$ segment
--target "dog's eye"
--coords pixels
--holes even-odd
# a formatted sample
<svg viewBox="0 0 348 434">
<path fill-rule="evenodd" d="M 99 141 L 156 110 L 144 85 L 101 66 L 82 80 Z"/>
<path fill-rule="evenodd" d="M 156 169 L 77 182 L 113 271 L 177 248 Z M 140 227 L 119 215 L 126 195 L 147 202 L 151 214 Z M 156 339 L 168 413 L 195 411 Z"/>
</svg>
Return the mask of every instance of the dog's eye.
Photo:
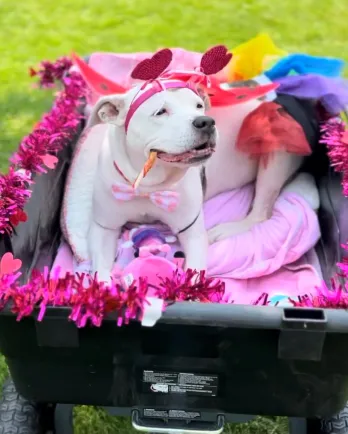
<svg viewBox="0 0 348 434">
<path fill-rule="evenodd" d="M 155 116 L 160 116 L 168 112 L 167 111 L 165 108 L 163 108 L 161 109 L 155 113 Z"/>
<path fill-rule="evenodd" d="M 203 107 L 204 106 L 200 103 L 197 104 L 197 109 L 202 109 Z"/>
</svg>

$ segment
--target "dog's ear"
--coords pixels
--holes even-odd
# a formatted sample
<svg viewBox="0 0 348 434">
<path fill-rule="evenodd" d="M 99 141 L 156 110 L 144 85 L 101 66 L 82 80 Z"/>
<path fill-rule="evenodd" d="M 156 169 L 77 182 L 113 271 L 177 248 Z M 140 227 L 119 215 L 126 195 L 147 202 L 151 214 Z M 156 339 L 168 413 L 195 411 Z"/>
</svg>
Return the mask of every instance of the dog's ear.
<svg viewBox="0 0 348 434">
<path fill-rule="evenodd" d="M 125 104 L 125 100 L 126 96 L 123 94 L 115 95 L 105 96 L 99 99 L 95 105 L 92 109 L 86 128 L 90 128 L 100 123 L 108 123 L 120 126 L 124 124 L 126 115 Z"/>
</svg>

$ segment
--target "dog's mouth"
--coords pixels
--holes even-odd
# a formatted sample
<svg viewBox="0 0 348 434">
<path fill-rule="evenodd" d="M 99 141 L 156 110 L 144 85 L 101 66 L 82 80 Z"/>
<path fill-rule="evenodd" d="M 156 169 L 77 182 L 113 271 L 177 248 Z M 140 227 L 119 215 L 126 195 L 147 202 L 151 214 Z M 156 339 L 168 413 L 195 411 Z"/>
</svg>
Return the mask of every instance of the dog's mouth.
<svg viewBox="0 0 348 434">
<path fill-rule="evenodd" d="M 215 150 L 215 146 L 216 146 L 215 142 L 207 141 L 189 150 L 179 154 L 174 154 L 168 153 L 161 151 L 157 151 L 157 157 L 161 160 L 166 162 L 177 163 L 191 164 L 201 162 L 207 160 L 212 155 Z"/>
</svg>

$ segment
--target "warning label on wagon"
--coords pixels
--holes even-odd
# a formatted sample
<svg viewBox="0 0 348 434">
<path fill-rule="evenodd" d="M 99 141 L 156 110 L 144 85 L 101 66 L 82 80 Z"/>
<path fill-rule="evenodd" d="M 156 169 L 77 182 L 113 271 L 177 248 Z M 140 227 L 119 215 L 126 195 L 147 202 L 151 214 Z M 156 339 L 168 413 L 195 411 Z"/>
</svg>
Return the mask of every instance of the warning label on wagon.
<svg viewBox="0 0 348 434">
<path fill-rule="evenodd" d="M 143 372 L 143 388 L 144 392 L 168 394 L 184 394 L 194 396 L 208 396 L 213 397 L 217 396 L 218 386 L 218 376 L 216 375 L 186 373 L 164 372 L 145 370 Z"/>
</svg>

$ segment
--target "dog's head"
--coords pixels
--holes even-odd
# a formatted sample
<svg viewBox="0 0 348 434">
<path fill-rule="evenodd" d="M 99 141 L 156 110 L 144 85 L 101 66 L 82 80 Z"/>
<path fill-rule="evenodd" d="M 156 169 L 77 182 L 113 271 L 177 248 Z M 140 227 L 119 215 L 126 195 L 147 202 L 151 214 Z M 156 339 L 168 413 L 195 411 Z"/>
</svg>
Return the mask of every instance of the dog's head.
<svg viewBox="0 0 348 434">
<path fill-rule="evenodd" d="M 109 123 L 120 129 L 125 136 L 126 145 L 131 152 L 144 155 L 144 161 L 148 158 L 151 151 L 158 151 L 157 157 L 165 164 L 184 165 L 200 164 L 211 156 L 215 149 L 217 136 L 214 119 L 205 115 L 208 101 L 203 93 L 185 86 L 179 87 L 170 87 L 151 93 L 151 86 L 157 85 L 151 83 L 141 89 L 137 87 L 122 95 L 112 95 L 101 98 L 93 109 L 88 126 L 101 122 Z"/>
</svg>

